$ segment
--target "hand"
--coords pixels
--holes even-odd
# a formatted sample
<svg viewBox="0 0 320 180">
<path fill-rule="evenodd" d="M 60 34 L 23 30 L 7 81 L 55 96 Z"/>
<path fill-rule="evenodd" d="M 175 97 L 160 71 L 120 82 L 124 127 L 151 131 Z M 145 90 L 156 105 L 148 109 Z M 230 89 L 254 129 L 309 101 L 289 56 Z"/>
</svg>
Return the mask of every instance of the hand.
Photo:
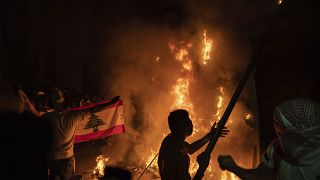
<svg viewBox="0 0 320 180">
<path fill-rule="evenodd" d="M 203 172 L 204 174 L 204 172 L 207 168 L 209 164 L 210 160 L 210 154 L 205 151 L 201 153 L 197 156 L 197 162 L 199 165 L 199 170 L 200 168 Z"/>
<path fill-rule="evenodd" d="M 217 123 L 215 122 L 212 127 L 208 135 L 209 135 L 212 139 L 214 135 L 217 128 L 216 129 Z M 224 137 L 231 131 L 226 128 L 228 127 L 224 127 L 222 132 L 220 136 L 220 137 Z"/>
<path fill-rule="evenodd" d="M 229 155 L 219 155 L 217 159 L 220 167 L 222 170 L 226 170 L 231 171 L 236 167 L 237 167 L 237 166 L 233 158 Z"/>
<path fill-rule="evenodd" d="M 20 90 L 19 89 L 18 94 L 19 96 L 22 101 L 26 103 L 27 102 L 29 101 L 28 97 L 25 93 L 24 91 Z"/>
</svg>

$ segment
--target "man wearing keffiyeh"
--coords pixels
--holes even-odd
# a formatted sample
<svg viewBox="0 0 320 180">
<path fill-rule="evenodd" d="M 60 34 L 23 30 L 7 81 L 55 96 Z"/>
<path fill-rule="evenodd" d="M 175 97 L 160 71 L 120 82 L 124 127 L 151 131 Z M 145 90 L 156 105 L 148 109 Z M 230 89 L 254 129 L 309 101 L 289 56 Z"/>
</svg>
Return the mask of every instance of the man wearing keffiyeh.
<svg viewBox="0 0 320 180">
<path fill-rule="evenodd" d="M 232 172 L 243 179 L 262 179 L 299 180 L 303 179 L 310 180 L 316 180 L 320 179 L 320 105 L 315 101 L 307 99 L 293 99 L 284 102 L 276 107 L 274 114 L 274 126 L 278 138 L 272 142 L 267 150 L 262 157 L 262 161 L 258 167 L 254 169 L 245 169 L 237 165 L 231 156 L 219 156 L 218 161 L 221 168 Z"/>
</svg>

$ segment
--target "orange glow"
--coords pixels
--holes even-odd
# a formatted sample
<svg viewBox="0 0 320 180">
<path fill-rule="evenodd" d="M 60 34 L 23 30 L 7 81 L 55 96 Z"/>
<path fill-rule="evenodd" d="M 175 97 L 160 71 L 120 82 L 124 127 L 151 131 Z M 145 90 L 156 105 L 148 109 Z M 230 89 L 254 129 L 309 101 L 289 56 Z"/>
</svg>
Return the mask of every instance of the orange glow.
<svg viewBox="0 0 320 180">
<path fill-rule="evenodd" d="M 150 151 L 150 155 L 148 156 L 144 159 L 145 161 L 146 168 L 149 164 L 148 170 L 152 171 L 154 174 L 159 175 L 158 170 L 158 169 L 157 165 L 158 157 L 157 151 L 152 150 L 151 148 Z"/>
<path fill-rule="evenodd" d="M 245 115 L 245 119 L 248 120 L 252 118 L 252 115 L 250 113 L 246 113 Z"/>
<path fill-rule="evenodd" d="M 224 99 L 223 97 L 225 93 L 224 94 L 224 89 L 223 87 L 219 87 L 218 89 L 220 94 L 218 97 L 217 108 L 217 110 L 214 116 L 215 118 L 216 116 L 217 120 L 220 120 L 221 119 L 222 109 L 223 111 L 222 107 Z"/>
<path fill-rule="evenodd" d="M 221 176 L 221 180 L 238 180 L 239 178 L 237 176 L 230 172 L 226 171 L 222 171 Z"/>
<path fill-rule="evenodd" d="M 98 177 L 103 177 L 104 175 L 104 171 L 106 164 L 109 159 L 108 157 L 104 157 L 103 155 L 99 155 L 98 157 L 97 155 L 96 162 L 97 162 L 96 166 L 93 171 L 93 174 Z"/>
<path fill-rule="evenodd" d="M 211 115 L 210 122 L 203 123 L 206 117 L 200 117 L 201 114 L 197 115 L 191 96 L 193 93 L 190 88 L 194 86 L 195 80 L 193 76 L 194 71 L 193 62 L 196 62 L 193 55 L 193 50 L 191 54 L 192 43 L 170 41 L 168 44 L 169 49 L 171 53 L 172 60 L 179 65 L 178 73 L 173 85 L 170 88 L 170 94 L 172 98 L 172 102 L 169 110 L 184 109 L 188 111 L 193 123 L 193 133 L 190 140 L 193 141 L 203 136 L 210 131 L 211 126 L 209 124 L 221 119 L 225 107 L 229 97 L 227 96 L 226 89 L 222 86 L 218 87 L 217 90 L 216 100 L 212 102 L 215 106 L 215 109 L 207 113 Z M 207 168 L 204 179 L 238 180 L 237 176 L 227 171 L 222 171 L 217 168 L 215 159 L 211 159 L 212 161 Z M 207 65 L 211 57 L 213 41 L 207 36 L 207 32 L 205 31 L 199 36 L 203 37 L 201 49 L 196 52 L 201 52 L 198 57 L 202 64 Z M 143 158 L 143 162 L 146 168 L 149 164 L 148 170 L 152 172 L 156 175 L 159 175 L 157 164 L 157 155 L 158 151 L 157 147 L 152 147 L 147 149 Z M 196 161 L 197 153 L 190 155 L 190 163 L 189 172 L 191 176 L 194 176 L 198 168 L 198 164 Z M 251 118 L 252 114 L 246 113 L 245 117 Z M 160 58 L 156 56 L 155 62 L 159 62 Z M 227 125 L 232 124 L 232 120 L 229 119 Z M 152 76 L 152 81 L 156 80 L 156 76 Z M 164 138 L 167 134 L 163 134 Z M 243 118 L 243 113 L 241 113 L 241 114 Z M 202 150 L 198 151 L 202 153 Z"/>
<path fill-rule="evenodd" d="M 204 30 L 203 37 L 204 35 L 203 44 L 202 54 L 203 52 L 202 60 L 202 62 L 205 66 L 211 58 L 212 45 L 213 41 L 209 38 L 207 36 L 206 30 Z"/>
<path fill-rule="evenodd" d="M 181 62 L 181 72 L 184 72 L 184 74 L 181 74 L 179 78 L 176 80 L 176 84 L 172 86 L 171 95 L 173 96 L 174 100 L 173 105 L 172 103 L 171 109 L 179 109 L 179 108 L 188 110 L 190 114 L 191 118 L 194 118 L 194 110 L 193 105 L 190 99 L 190 91 L 191 75 L 193 70 L 192 67 L 192 61 L 190 57 L 189 56 L 189 50 L 192 46 L 192 44 L 190 43 L 185 45 L 181 48 L 177 48 L 174 43 L 169 43 L 170 50 L 171 50 L 174 55 L 175 53 L 175 60 L 179 62 Z"/>
</svg>

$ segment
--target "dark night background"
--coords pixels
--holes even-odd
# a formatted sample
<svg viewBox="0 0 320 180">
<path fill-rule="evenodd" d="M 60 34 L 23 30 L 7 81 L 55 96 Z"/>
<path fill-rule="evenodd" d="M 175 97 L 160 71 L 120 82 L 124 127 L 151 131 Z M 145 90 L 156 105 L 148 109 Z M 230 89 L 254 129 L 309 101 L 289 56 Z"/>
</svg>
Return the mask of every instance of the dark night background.
<svg viewBox="0 0 320 180">
<path fill-rule="evenodd" d="M 164 25 L 174 30 L 185 25 L 189 18 L 202 10 L 215 9 L 214 16 L 210 15 L 209 20 L 220 25 L 229 24 L 234 30 L 247 31 L 252 53 L 261 41 L 270 23 L 275 3 L 271 0 L 233 0 L 217 1 L 201 0 L 197 1 L 187 0 L 165 0 L 161 1 L 131 0 L 104 1 L 100 0 L 55 1 L 41 0 L 3 0 L 0 4 L 1 21 L 0 28 L 0 82 L 20 83 L 27 89 L 39 89 L 56 85 L 60 87 L 74 87 L 86 93 L 99 93 L 106 70 L 100 66 L 102 52 L 105 47 L 111 47 L 114 39 L 112 33 L 124 23 L 137 20 L 146 24 Z M 275 23 L 275 28 L 260 57 L 254 73 L 258 103 L 261 150 L 265 149 L 267 144 L 275 137 L 272 126 L 272 112 L 275 106 L 284 100 L 296 97 L 309 97 L 320 101 L 320 36 L 319 7 L 316 0 L 287 0 Z"/>
</svg>

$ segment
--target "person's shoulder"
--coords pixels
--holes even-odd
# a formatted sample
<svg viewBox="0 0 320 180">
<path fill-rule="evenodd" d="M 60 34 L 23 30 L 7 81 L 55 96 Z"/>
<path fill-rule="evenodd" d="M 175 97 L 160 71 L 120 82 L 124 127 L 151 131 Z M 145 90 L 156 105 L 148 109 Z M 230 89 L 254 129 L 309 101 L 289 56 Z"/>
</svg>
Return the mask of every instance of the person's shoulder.
<svg viewBox="0 0 320 180">
<path fill-rule="evenodd" d="M 172 142 L 172 138 L 170 134 L 168 135 L 163 139 L 162 143 L 163 145 L 167 145 L 171 143 Z"/>
</svg>

